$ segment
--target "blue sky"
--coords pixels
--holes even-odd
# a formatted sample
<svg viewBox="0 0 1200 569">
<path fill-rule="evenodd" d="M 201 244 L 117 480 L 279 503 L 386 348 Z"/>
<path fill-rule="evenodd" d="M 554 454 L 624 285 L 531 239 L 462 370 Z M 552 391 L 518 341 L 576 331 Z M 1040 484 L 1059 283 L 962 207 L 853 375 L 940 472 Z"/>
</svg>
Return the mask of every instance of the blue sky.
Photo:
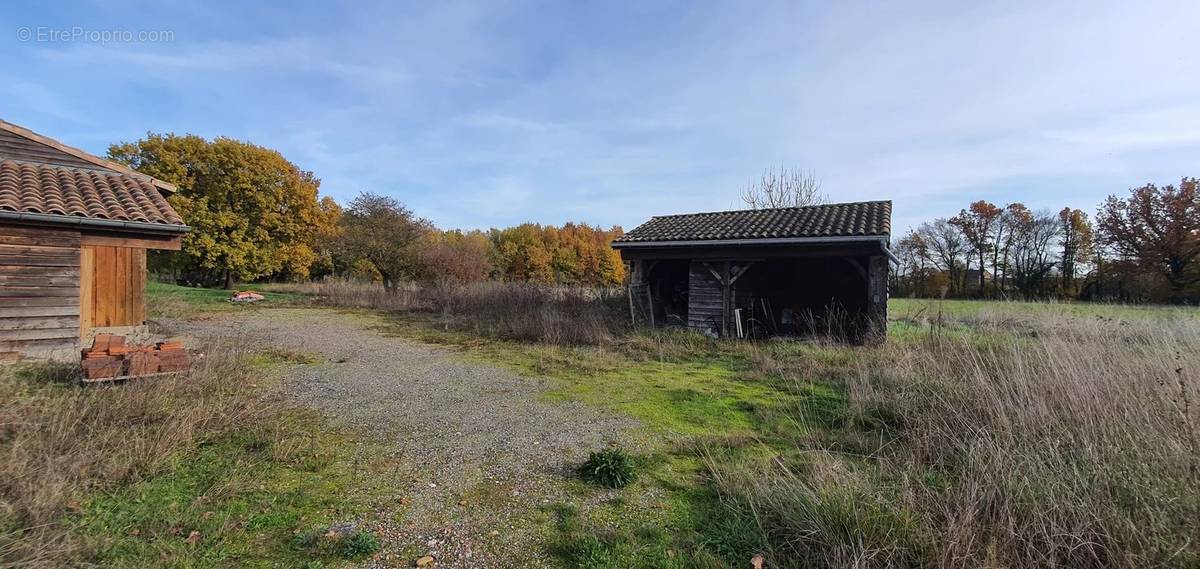
<svg viewBox="0 0 1200 569">
<path fill-rule="evenodd" d="M 653 214 L 739 208 L 739 190 L 765 167 L 781 164 L 815 170 L 831 200 L 893 199 L 897 232 L 926 218 L 951 214 L 977 198 L 1055 209 L 1068 205 L 1092 212 L 1103 197 L 1146 182 L 1164 184 L 1200 174 L 1200 56 L 1195 40 L 1199 2 L 628 2 L 437 2 L 288 3 L 284 2 L 17 2 L 0 15 L 0 117 L 92 152 L 151 131 L 234 137 L 273 148 L 322 179 L 322 192 L 344 202 L 363 190 L 393 195 L 442 227 L 483 228 L 532 221 L 635 225 Z M 98 32 L 129 31 L 136 37 L 97 41 Z M 168 41 L 139 41 L 140 32 L 171 32 Z M 86 35 L 38 42 L 56 32 Z"/>
</svg>

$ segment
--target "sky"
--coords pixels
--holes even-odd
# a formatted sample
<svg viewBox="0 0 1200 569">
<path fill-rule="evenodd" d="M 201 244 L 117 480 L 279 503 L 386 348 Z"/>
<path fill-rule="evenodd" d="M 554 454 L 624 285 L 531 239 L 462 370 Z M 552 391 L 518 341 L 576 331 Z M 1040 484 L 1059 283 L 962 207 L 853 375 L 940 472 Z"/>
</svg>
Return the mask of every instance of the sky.
<svg viewBox="0 0 1200 569">
<path fill-rule="evenodd" d="M 1149 182 L 1162 185 L 1200 174 L 1200 55 L 1195 39 L 1200 2 L 1113 1 L 897 2 L 583 2 L 265 2 L 18 2 L 0 11 L 0 118 L 100 155 L 114 142 L 135 140 L 150 132 L 232 137 L 275 149 L 322 180 L 321 192 L 345 203 L 364 190 L 393 196 L 440 227 L 464 229 L 572 221 L 631 228 L 653 215 L 741 208 L 739 192 L 766 168 L 783 166 L 814 171 L 830 201 L 893 199 L 896 235 L 926 219 L 952 215 L 975 199 L 1056 210 L 1068 205 L 1092 213 L 1103 197 Z"/>
</svg>

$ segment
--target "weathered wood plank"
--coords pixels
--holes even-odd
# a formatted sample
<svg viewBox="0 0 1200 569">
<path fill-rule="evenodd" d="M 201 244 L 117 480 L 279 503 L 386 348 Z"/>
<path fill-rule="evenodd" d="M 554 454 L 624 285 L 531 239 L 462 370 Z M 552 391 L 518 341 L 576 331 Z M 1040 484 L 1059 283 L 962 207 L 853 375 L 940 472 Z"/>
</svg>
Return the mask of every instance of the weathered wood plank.
<svg viewBox="0 0 1200 569">
<path fill-rule="evenodd" d="M 80 311 L 77 305 L 70 306 L 12 306 L 3 308 L 3 317 L 8 318 L 35 317 L 68 316 L 78 317 Z"/>
<path fill-rule="evenodd" d="M 66 276 L 26 275 L 10 275 L 0 274 L 0 287 L 9 286 L 30 286 L 47 287 L 60 286 L 58 287 L 69 286 L 78 289 L 79 283 L 79 279 L 78 275 Z"/>
<path fill-rule="evenodd" d="M 95 312 L 94 307 L 94 278 L 95 270 L 94 255 L 95 251 L 93 247 L 83 246 L 81 250 L 80 305 L 79 309 L 80 321 L 80 337 L 86 337 L 94 327 Z"/>
<path fill-rule="evenodd" d="M 61 237 L 42 235 L 9 235 L 0 230 L 0 244 L 28 246 L 44 246 L 77 249 L 80 244 L 80 240 L 78 236 L 68 237 Z"/>
<path fill-rule="evenodd" d="M 80 299 L 77 295 L 73 297 L 0 297 L 0 309 L 8 307 L 45 306 L 79 306 Z"/>
<path fill-rule="evenodd" d="M 44 297 L 76 297 L 78 294 L 78 286 L 19 286 L 5 285 L 0 287 L 0 297 L 27 297 L 31 298 Z"/>
<path fill-rule="evenodd" d="M 78 247 L 61 247 L 47 246 L 25 245 L 0 244 L 0 259 L 9 256 L 32 256 L 67 257 L 78 255 Z"/>
<path fill-rule="evenodd" d="M 14 351 L 17 352 L 26 352 L 46 350 L 67 349 L 73 349 L 78 346 L 79 340 L 77 337 L 73 336 L 69 338 L 59 338 L 24 340 L 0 340 L 0 352 Z"/>
<path fill-rule="evenodd" d="M 0 265 L 39 266 L 62 267 L 79 267 L 79 262 L 78 255 L 66 256 L 24 255 L 5 255 L 0 257 Z"/>
<path fill-rule="evenodd" d="M 6 235 L 21 236 L 44 238 L 50 237 L 64 239 L 74 239 L 77 244 L 81 234 L 78 230 L 60 229 L 54 229 L 42 227 L 38 227 L 7 225 L 0 225 L 0 234 Z"/>
<path fill-rule="evenodd" d="M 73 325 L 69 327 L 23 330 L 11 330 L 0 328 L 0 341 L 27 340 L 38 340 L 68 338 L 78 338 L 78 325 Z"/>
<path fill-rule="evenodd" d="M 81 270 L 77 267 L 26 266 L 6 265 L 0 258 L 0 275 L 12 276 L 21 275 L 56 276 L 73 276 L 78 277 Z"/>
<path fill-rule="evenodd" d="M 181 250 L 182 235 L 171 236 L 148 236 L 134 237 L 106 235 L 84 234 L 81 239 L 83 245 L 118 247 L 136 249 Z"/>
<path fill-rule="evenodd" d="M 41 317 L 6 317 L 0 318 L 0 330 L 27 330 L 71 328 L 73 330 L 78 327 L 78 317 L 73 315 L 71 316 Z"/>
<path fill-rule="evenodd" d="M 139 325 L 145 322 L 145 300 L 144 295 L 147 282 L 147 251 L 143 249 L 132 249 L 131 278 L 130 288 L 131 294 L 130 305 L 130 325 Z"/>
</svg>

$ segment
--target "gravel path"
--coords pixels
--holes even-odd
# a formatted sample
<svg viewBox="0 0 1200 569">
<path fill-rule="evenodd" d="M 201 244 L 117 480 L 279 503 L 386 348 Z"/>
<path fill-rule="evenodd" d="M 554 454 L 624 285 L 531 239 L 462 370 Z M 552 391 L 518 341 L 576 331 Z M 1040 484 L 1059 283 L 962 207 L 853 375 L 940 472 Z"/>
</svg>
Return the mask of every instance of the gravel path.
<svg viewBox="0 0 1200 569">
<path fill-rule="evenodd" d="M 412 566 L 415 556 L 433 554 L 439 567 L 534 567 L 551 565 L 528 518 L 544 505 L 573 499 L 566 488 L 567 481 L 587 453 L 613 442 L 635 447 L 636 421 L 577 403 L 548 401 L 538 395 L 548 387 L 544 381 L 519 376 L 509 371 L 462 361 L 446 351 L 379 332 L 382 321 L 374 317 L 322 309 L 270 309 L 170 325 L 187 335 L 229 337 L 254 344 L 280 347 L 317 356 L 319 363 L 287 366 L 282 390 L 288 397 L 320 410 L 336 424 L 348 426 L 374 440 L 385 441 L 388 457 L 371 457 L 375 464 L 387 464 L 399 472 L 405 485 L 399 505 L 380 505 L 376 516 L 388 545 L 382 557 L 367 566 Z"/>
</svg>

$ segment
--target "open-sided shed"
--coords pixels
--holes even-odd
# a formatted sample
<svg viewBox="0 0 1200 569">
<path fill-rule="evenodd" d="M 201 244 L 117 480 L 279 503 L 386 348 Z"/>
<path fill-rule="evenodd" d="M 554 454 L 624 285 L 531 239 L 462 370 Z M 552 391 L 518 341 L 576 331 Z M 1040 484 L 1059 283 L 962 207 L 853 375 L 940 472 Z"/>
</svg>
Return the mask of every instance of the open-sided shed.
<svg viewBox="0 0 1200 569">
<path fill-rule="evenodd" d="M 0 120 L 0 362 L 24 357 L 77 358 L 79 345 L 96 331 L 143 326 L 145 318 L 146 249 L 180 249 L 182 235 L 189 229 L 163 196 L 176 190 L 172 185 Z"/>
<path fill-rule="evenodd" d="M 796 207 L 656 216 L 613 242 L 630 268 L 629 292 L 631 319 L 653 325 L 680 325 L 722 337 L 794 335 L 816 332 L 838 334 L 852 340 L 882 339 L 886 328 L 888 260 L 895 260 L 889 250 L 891 201 L 876 201 Z"/>
</svg>

